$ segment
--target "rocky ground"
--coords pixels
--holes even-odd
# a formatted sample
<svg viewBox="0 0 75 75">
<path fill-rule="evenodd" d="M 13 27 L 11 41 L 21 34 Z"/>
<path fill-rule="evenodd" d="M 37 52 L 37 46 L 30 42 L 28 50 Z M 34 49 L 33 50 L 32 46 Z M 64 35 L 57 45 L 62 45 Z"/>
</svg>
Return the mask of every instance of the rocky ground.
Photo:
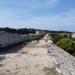
<svg viewBox="0 0 75 75">
<path fill-rule="evenodd" d="M 67 55 L 59 48 L 53 44 L 48 35 L 48 34 L 44 36 L 45 37 L 40 40 L 36 40 L 31 42 L 26 45 L 19 46 L 11 49 L 6 52 L 0 53 L 0 75 L 75 75 L 75 63 L 74 65 L 75 60 L 72 56 L 67 53 Z M 70 59 L 66 59 L 69 57 L 67 56 L 68 54 L 70 58 L 71 57 Z M 69 73 L 65 73 L 67 72 L 69 71 Z M 63 63 L 64 62 L 66 61 L 66 63 Z M 61 64 L 62 63 L 64 65 L 61 65 Z M 60 63 L 59 62 L 61 61 L 61 63 Z M 70 63 L 67 62 L 69 61 Z M 64 57 L 65 56 L 67 57 Z M 63 59 L 65 60 L 62 60 Z"/>
</svg>

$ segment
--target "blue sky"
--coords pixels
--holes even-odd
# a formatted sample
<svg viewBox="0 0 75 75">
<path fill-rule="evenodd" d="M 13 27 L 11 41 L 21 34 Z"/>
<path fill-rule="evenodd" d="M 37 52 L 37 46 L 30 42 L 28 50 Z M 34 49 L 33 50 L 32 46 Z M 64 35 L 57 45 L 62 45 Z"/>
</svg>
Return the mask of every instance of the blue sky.
<svg viewBox="0 0 75 75">
<path fill-rule="evenodd" d="M 64 30 L 71 31 L 75 31 L 75 0 L 0 0 L 0 26 L 3 27 L 23 28 L 25 27 L 30 28 L 48 29 L 49 30 Z"/>
</svg>

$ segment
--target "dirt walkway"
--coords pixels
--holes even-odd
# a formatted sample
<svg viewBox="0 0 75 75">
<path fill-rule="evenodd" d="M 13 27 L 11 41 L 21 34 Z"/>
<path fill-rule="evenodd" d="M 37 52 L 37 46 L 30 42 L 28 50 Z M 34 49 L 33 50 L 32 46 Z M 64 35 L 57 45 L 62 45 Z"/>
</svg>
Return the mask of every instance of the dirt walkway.
<svg viewBox="0 0 75 75">
<path fill-rule="evenodd" d="M 19 51 L 16 53 L 10 53 L 2 56 L 5 56 L 5 59 L 1 61 L 0 62 L 0 75 L 58 75 L 56 71 L 55 70 L 55 64 L 53 63 L 53 59 L 52 58 L 49 54 L 47 49 L 48 43 L 52 42 L 50 41 L 48 41 L 47 34 L 44 38 L 38 41 L 33 41 L 24 47 Z"/>
</svg>

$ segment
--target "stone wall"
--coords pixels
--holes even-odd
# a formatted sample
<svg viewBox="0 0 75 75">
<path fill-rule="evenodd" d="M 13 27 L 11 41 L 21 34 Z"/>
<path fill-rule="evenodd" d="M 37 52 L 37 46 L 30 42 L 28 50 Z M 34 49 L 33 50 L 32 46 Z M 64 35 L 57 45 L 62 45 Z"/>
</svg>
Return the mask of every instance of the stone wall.
<svg viewBox="0 0 75 75">
<path fill-rule="evenodd" d="M 55 64 L 56 64 L 56 69 L 60 74 L 58 75 L 75 75 L 75 57 L 74 57 L 62 49 L 53 44 L 51 44 L 50 43 L 49 52 L 53 59 Z"/>
<path fill-rule="evenodd" d="M 0 48 L 5 47 L 7 46 L 16 44 L 21 42 L 33 40 L 41 37 L 43 34 L 37 35 L 24 35 L 14 34 L 6 32 L 0 32 Z"/>
</svg>

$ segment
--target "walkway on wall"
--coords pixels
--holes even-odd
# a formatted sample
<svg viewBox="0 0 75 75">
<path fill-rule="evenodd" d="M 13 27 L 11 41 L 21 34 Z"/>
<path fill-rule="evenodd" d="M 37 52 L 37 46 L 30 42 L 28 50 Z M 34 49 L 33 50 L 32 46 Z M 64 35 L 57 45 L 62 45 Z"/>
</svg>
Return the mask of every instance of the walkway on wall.
<svg viewBox="0 0 75 75">
<path fill-rule="evenodd" d="M 0 65 L 3 65 L 1 66 L 0 67 L 0 75 L 58 75 L 55 69 L 55 65 L 52 58 L 49 54 L 47 48 L 49 41 L 47 41 L 47 35 L 45 35 L 44 38 L 40 39 L 42 40 L 36 41 L 38 40 L 33 41 L 24 47 L 16 53 L 10 53 L 5 55 L 5 59 L 1 61 L 0 60 Z M 51 40 L 50 42 L 52 42 Z"/>
<path fill-rule="evenodd" d="M 1 55 L 0 56 L 0 75 L 75 75 L 75 58 L 68 53 L 61 49 L 52 43 L 54 42 L 51 41 L 51 37 L 47 34 L 40 40 L 36 40 L 31 42 L 26 45 L 23 45 L 23 47 L 19 48 L 20 47 L 12 48 L 12 50 L 16 50 L 14 51 L 16 52 L 10 52 L 5 54 L 5 53 Z M 17 50 L 19 51 L 15 51 Z"/>
</svg>

